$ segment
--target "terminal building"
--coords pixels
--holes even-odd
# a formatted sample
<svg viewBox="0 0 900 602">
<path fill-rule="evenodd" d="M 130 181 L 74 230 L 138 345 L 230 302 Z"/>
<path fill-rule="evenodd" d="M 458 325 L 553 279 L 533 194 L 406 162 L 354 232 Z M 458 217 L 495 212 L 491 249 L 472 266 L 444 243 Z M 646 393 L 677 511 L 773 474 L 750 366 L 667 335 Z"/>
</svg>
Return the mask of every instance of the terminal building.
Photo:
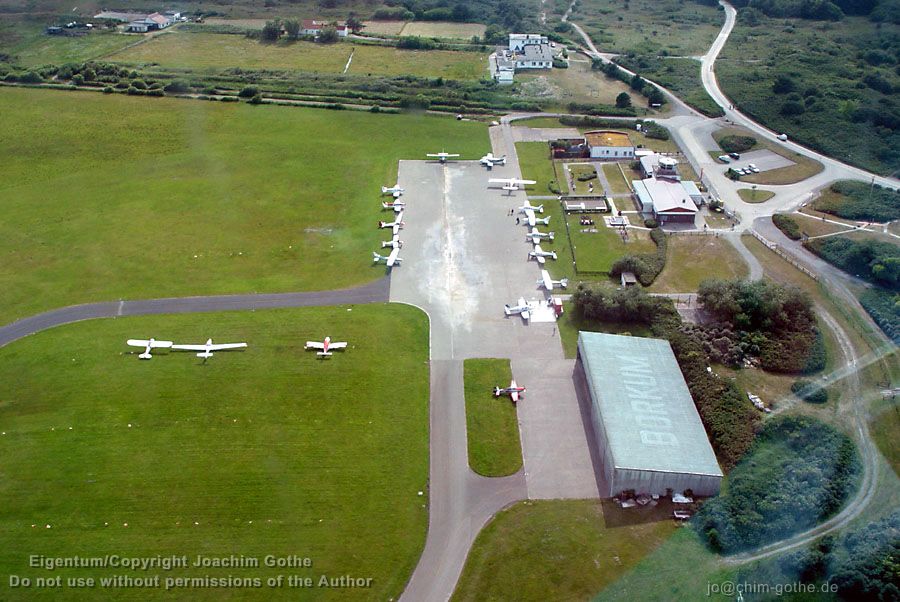
<svg viewBox="0 0 900 602">
<path fill-rule="evenodd" d="M 723 476 L 692 398 L 670 346 L 666 340 L 586 332 L 580 332 L 578 339 L 577 379 L 589 395 L 591 406 L 591 419 L 597 446 L 602 497 L 611 497 L 632 489 L 636 494 L 667 495 L 689 491 L 698 496 L 711 496 L 718 493 Z"/>
</svg>

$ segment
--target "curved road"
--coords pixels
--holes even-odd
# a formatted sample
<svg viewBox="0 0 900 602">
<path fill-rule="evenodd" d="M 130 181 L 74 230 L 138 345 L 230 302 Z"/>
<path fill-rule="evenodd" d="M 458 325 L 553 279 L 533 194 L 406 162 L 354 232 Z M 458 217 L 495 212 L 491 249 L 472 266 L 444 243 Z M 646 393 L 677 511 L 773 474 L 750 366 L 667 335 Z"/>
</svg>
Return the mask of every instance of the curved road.
<svg viewBox="0 0 900 602">
<path fill-rule="evenodd" d="M 70 306 L 24 318 L 0 328 L 0 347 L 29 335 L 61 325 L 91 319 L 141 315 L 265 309 L 345 304 L 359 304 L 389 302 L 390 278 L 386 276 L 376 281 L 357 287 L 337 290 L 291 293 L 226 295 L 109 302 L 103 302 Z"/>
</svg>

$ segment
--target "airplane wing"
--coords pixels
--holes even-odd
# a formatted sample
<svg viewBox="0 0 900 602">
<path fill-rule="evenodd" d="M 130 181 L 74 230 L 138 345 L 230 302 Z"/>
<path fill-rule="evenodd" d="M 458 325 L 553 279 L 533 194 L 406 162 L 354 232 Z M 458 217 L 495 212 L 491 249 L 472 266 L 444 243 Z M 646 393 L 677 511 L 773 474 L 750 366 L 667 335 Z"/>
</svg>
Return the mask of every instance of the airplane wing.
<svg viewBox="0 0 900 602">
<path fill-rule="evenodd" d="M 182 350 L 197 351 L 205 351 L 207 346 L 200 344 L 179 344 L 177 345 L 172 345 L 172 349 Z"/>
<path fill-rule="evenodd" d="M 229 343 L 227 344 L 214 344 L 209 347 L 210 351 L 224 350 L 231 349 L 244 348 L 248 347 L 246 343 Z M 205 349 L 205 347 L 202 348 Z"/>
<path fill-rule="evenodd" d="M 518 179 L 514 179 L 510 181 L 516 184 L 527 185 L 531 185 L 536 184 L 536 181 L 532 180 Z"/>
<path fill-rule="evenodd" d="M 388 267 L 392 266 L 399 261 L 398 255 L 399 253 L 399 248 L 395 246 L 389 255 L 386 262 Z"/>
<path fill-rule="evenodd" d="M 525 300 L 524 297 L 520 297 L 518 300 L 518 306 L 521 307 L 526 307 L 527 309 L 527 305 Z"/>
<path fill-rule="evenodd" d="M 347 342 L 331 342 L 329 346 L 330 349 L 339 349 L 344 348 L 347 346 Z"/>
<path fill-rule="evenodd" d="M 324 349 L 324 344 L 321 342 L 307 341 L 304 348 L 308 349 L 312 348 L 317 349 Z"/>
<path fill-rule="evenodd" d="M 493 178 L 488 180 L 489 183 L 494 184 L 508 184 L 512 182 L 512 180 L 508 179 L 499 179 Z"/>
<path fill-rule="evenodd" d="M 151 344 L 151 341 L 147 340 L 130 339 L 125 342 L 130 346 L 141 347 L 147 348 L 146 347 Z M 152 343 L 152 348 L 169 348 L 174 346 L 172 341 L 168 341 L 154 340 Z"/>
<path fill-rule="evenodd" d="M 529 209 L 530 210 L 526 210 L 526 216 L 527 222 L 530 227 L 534 227 L 536 224 L 536 219 L 533 211 Z"/>
</svg>

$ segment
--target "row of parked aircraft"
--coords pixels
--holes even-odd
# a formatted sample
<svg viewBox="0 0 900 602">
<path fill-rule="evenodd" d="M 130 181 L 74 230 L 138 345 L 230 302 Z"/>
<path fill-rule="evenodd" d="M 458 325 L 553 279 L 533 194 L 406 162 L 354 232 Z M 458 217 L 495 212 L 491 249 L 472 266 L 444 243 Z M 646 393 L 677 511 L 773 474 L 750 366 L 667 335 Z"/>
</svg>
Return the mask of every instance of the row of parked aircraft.
<svg viewBox="0 0 900 602">
<path fill-rule="evenodd" d="M 201 358 L 207 359 L 213 356 L 213 352 L 247 348 L 247 342 L 235 343 L 213 344 L 212 339 L 208 339 L 205 344 L 176 344 L 172 341 L 151 339 L 127 339 L 126 344 L 132 347 L 144 348 L 144 352 L 138 355 L 139 359 L 146 360 L 152 359 L 152 350 L 162 348 L 186 351 L 200 351 L 196 355 Z M 312 341 L 307 341 L 304 347 L 306 349 L 316 349 L 320 350 L 316 355 L 322 357 L 332 356 L 332 350 L 346 348 L 348 342 L 332 342 L 330 337 L 325 337 L 324 341 L 320 342 Z"/>
<path fill-rule="evenodd" d="M 399 199 L 405 191 L 398 184 L 389 187 L 382 186 L 382 195 L 390 195 L 394 200 L 387 202 L 381 202 L 383 209 L 395 211 L 395 217 L 393 221 L 379 221 L 379 228 L 392 230 L 391 240 L 382 242 L 382 248 L 391 248 L 389 255 L 382 255 L 377 252 L 373 252 L 373 261 L 377 263 L 383 261 L 390 268 L 403 262 L 398 253 L 402 247 L 403 243 L 399 238 L 399 232 L 405 225 L 402 220 L 406 202 Z"/>
</svg>

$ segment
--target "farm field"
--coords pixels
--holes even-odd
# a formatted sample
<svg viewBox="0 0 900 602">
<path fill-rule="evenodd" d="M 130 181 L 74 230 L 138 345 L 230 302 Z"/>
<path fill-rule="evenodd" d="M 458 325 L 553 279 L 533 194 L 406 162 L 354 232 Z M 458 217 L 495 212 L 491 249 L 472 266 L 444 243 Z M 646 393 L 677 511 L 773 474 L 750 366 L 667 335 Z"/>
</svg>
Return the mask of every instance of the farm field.
<svg viewBox="0 0 900 602">
<path fill-rule="evenodd" d="M 385 599 L 399 595 L 419 557 L 426 535 L 428 462 L 428 317 L 407 305 L 377 305 L 134 317 L 82 322 L 45 331 L 0 349 L 0 453 L 4 457 L 3 511 L 0 515 L 0 568 L 6 573 L 35 577 L 48 571 L 28 567 L 27 555 L 67 556 L 117 553 L 130 557 L 198 555 L 310 556 L 313 569 L 255 568 L 180 568 L 131 573 L 136 577 L 265 577 L 286 574 L 372 577 L 371 587 L 356 589 L 317 589 L 315 599 Z M 151 361 L 141 361 L 124 343 L 127 337 L 153 335 L 181 341 L 248 341 L 245 351 L 219 352 L 205 362 L 192 354 L 157 350 Z M 272 599 L 271 588 L 194 588 L 178 597 L 194 599 Z M 305 340 L 328 335 L 351 345 L 324 362 L 302 348 Z M 52 572 L 65 578 L 122 574 L 125 569 L 61 568 Z M 4 600 L 35 599 L 34 589 L 11 590 L 3 583 Z M 403 379 L 377 378 L 387 355 Z M 161 586 L 142 590 L 141 599 L 173 599 Z"/>
<path fill-rule="evenodd" d="M 128 64 L 158 64 L 168 67 L 187 69 L 208 70 L 238 67 L 244 69 L 278 69 L 328 73 L 342 73 L 352 52 L 354 57 L 347 72 L 357 74 L 388 75 L 408 75 L 457 79 L 478 79 L 487 73 L 487 54 L 473 52 L 401 50 L 397 48 L 354 44 L 345 42 L 328 45 L 302 41 L 289 41 L 267 44 L 240 36 L 206 33 L 180 33 L 176 31 L 167 33 L 107 57 L 111 61 Z"/>
<path fill-rule="evenodd" d="M 725 238 L 712 236 L 671 236 L 667 238 L 667 255 L 666 266 L 649 289 L 654 292 L 677 293 L 695 292 L 703 280 L 711 278 L 728 279 L 745 278 L 749 273 L 748 267 L 736 249 Z"/>
<path fill-rule="evenodd" d="M 101 31 L 93 32 L 85 36 L 75 37 L 45 35 L 45 26 L 27 22 L 9 21 L 0 21 L 0 54 L 10 55 L 10 60 L 6 61 L 26 67 L 33 67 L 48 64 L 61 64 L 69 62 L 81 62 L 101 57 L 140 40 L 140 36 Z"/>
<path fill-rule="evenodd" d="M 469 467 L 477 473 L 486 476 L 506 476 L 516 473 L 523 464 L 516 407 L 506 394 L 496 399 L 491 392 L 494 386 L 508 387 L 512 376 L 509 359 L 465 359 L 464 364 L 464 379 Z M 521 319 L 518 315 L 510 319 Z"/>
<path fill-rule="evenodd" d="M 646 254 L 655 252 L 656 246 L 646 230 L 627 229 L 628 238 L 626 243 L 617 229 L 606 227 L 603 223 L 603 213 L 589 216 L 596 222 L 593 226 L 580 226 L 578 214 L 567 215 L 568 226 L 579 273 L 607 273 L 618 258 L 628 254 Z M 595 228 L 598 232 L 583 232 L 583 230 Z"/>
<path fill-rule="evenodd" d="M 897 445 L 898 437 L 900 437 L 900 408 L 894 403 L 883 410 L 870 424 L 873 438 L 895 473 L 900 474 L 900 449 Z"/>
<path fill-rule="evenodd" d="M 405 36 L 427 37 L 451 39 L 469 40 L 474 36 L 482 37 L 486 29 L 485 25 L 477 23 L 440 22 L 426 21 L 413 21 L 405 24 L 401 31 L 400 35 Z"/>
<path fill-rule="evenodd" d="M 398 36 L 406 25 L 406 21 L 364 21 L 364 28 L 361 34 L 373 36 L 385 35 Z"/>
<path fill-rule="evenodd" d="M 396 182 L 398 159 L 424 156 L 438 140 L 469 158 L 479 157 L 489 148 L 484 124 L 423 115 L 372 115 L 362 112 L 287 108 L 7 88 L 0 91 L 0 130 L 8 134 L 0 153 L 0 242 L 0 323 L 61 306 L 95 301 L 209 294 L 319 290 L 357 285 L 384 276 L 384 267 L 372 267 L 371 254 L 383 237 L 374 224 L 382 216 L 378 185 Z M 366 132 L 363 143 L 356 135 L 333 136 L 334 132 Z"/>
<path fill-rule="evenodd" d="M 498 514 L 479 534 L 474 544 L 452 599 L 456 602 L 471 600 L 507 600 L 511 591 L 515 593 L 515 599 L 524 602 L 550 600 L 587 600 L 633 568 L 642 558 L 662 544 L 676 529 L 672 521 L 664 519 L 640 524 L 621 524 L 613 520 L 622 510 L 596 500 L 576 500 L 572 501 L 528 501 L 517 504 Z"/>
<path fill-rule="evenodd" d="M 616 97 L 623 92 L 628 93 L 639 114 L 654 112 L 646 109 L 647 103 L 645 97 L 633 92 L 625 83 L 605 77 L 601 72 L 591 69 L 589 62 L 581 60 L 572 60 L 568 69 L 555 68 L 549 71 L 536 70 L 532 73 L 525 72 L 516 74 L 517 87 L 523 99 L 536 99 L 544 102 L 551 96 L 556 102 L 556 109 L 567 112 L 569 103 L 614 105 Z"/>
</svg>

